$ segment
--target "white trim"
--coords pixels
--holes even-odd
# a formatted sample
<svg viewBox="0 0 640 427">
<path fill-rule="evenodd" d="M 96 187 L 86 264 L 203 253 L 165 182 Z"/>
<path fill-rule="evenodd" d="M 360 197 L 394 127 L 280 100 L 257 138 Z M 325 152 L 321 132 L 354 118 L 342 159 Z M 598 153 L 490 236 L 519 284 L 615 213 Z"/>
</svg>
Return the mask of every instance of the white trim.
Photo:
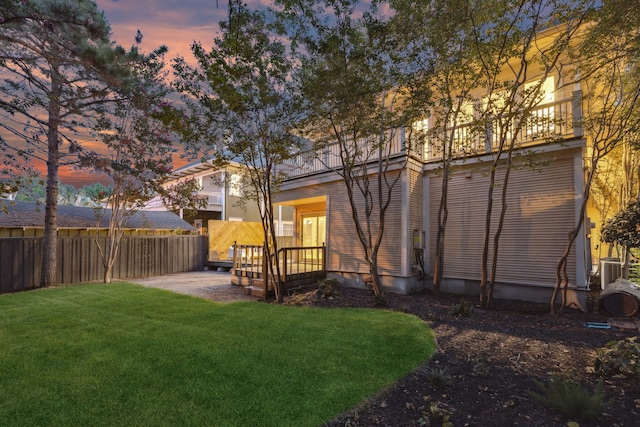
<svg viewBox="0 0 640 427">
<path fill-rule="evenodd" d="M 280 187 L 280 194 L 289 190 L 294 190 L 303 187 L 325 184 L 338 181 L 342 182 L 343 178 L 336 172 L 330 169 L 324 169 L 326 170 L 319 171 L 311 175 L 303 175 L 285 179 L 285 180 Z M 386 171 L 391 172 L 406 169 L 407 160 L 406 156 L 399 156 L 396 158 L 390 159 L 390 164 Z M 369 175 L 373 175 L 377 174 L 377 161 L 372 161 L 368 168 Z"/>
<path fill-rule="evenodd" d="M 528 156 L 540 154 L 552 153 L 562 151 L 578 148 L 582 149 L 585 144 L 585 140 L 582 138 L 579 139 L 557 143 L 526 147 L 521 148 L 515 151 L 526 151 Z M 480 164 L 493 161 L 493 153 L 472 157 L 463 158 L 454 160 L 451 163 L 451 167 L 467 165 Z M 433 162 L 425 163 L 423 167 L 423 172 L 428 172 L 440 169 L 442 168 L 442 161 L 435 161 Z"/>
<path fill-rule="evenodd" d="M 423 176 L 423 228 L 425 232 L 424 262 L 425 273 L 430 274 L 429 267 L 431 265 L 430 260 L 431 255 L 430 252 L 431 231 L 430 204 L 430 177 L 426 172 Z"/>
<path fill-rule="evenodd" d="M 585 229 L 585 222 L 584 220 L 575 240 L 574 251 L 576 259 L 576 286 L 579 288 L 587 288 L 589 284 L 586 259 L 587 253 L 585 249 L 586 242 Z M 581 213 L 581 207 L 584 197 L 584 152 L 581 152 L 581 155 L 574 157 L 574 182 L 575 202 L 574 206 L 575 212 L 575 225 L 580 221 Z M 586 216 L 586 212 L 583 214 Z"/>
<path fill-rule="evenodd" d="M 401 200 L 405 209 L 402 210 L 401 221 L 401 237 L 402 241 L 401 252 L 401 270 L 403 275 L 407 276 L 411 274 L 411 266 L 413 264 L 408 262 L 408 258 L 409 250 L 414 250 L 409 247 L 409 232 L 408 228 L 410 212 L 409 206 L 410 204 L 409 196 L 410 166 L 404 169 L 400 184 L 402 193 Z M 387 216 L 384 220 L 388 220 Z"/>
</svg>

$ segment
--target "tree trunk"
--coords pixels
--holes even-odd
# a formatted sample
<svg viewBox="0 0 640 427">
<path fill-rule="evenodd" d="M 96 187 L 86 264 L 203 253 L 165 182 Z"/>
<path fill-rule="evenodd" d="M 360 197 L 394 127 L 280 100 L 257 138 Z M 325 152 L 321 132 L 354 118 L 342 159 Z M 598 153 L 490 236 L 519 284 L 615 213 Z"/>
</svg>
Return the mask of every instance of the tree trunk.
<svg viewBox="0 0 640 427">
<path fill-rule="evenodd" d="M 49 287 L 56 285 L 57 265 L 57 205 L 58 191 L 59 147 L 59 136 L 58 131 L 60 123 L 60 107 L 61 79 L 56 65 L 51 65 L 51 91 L 48 112 L 48 129 L 47 134 L 48 148 L 46 193 L 43 248 L 43 256 L 40 286 Z"/>
<path fill-rule="evenodd" d="M 488 308 L 490 301 L 490 297 L 488 287 L 488 268 L 487 268 L 489 248 L 489 241 L 491 222 L 491 215 L 493 207 L 493 195 L 495 180 L 497 165 L 497 159 L 492 166 L 490 174 L 490 181 L 487 200 L 487 206 L 485 220 L 485 230 L 481 260 L 481 270 L 480 293 L 480 304 L 482 308 Z"/>
<path fill-rule="evenodd" d="M 449 170 L 449 159 L 447 158 L 443 165 L 442 180 L 442 191 L 438 213 L 438 227 L 436 239 L 436 248 L 433 281 L 432 280 L 434 296 L 437 298 L 440 294 L 440 287 L 443 275 L 445 240 L 445 234 L 448 215 L 448 192 Z M 443 151 L 443 156 L 446 156 L 444 150 Z"/>
<path fill-rule="evenodd" d="M 588 174 L 583 193 L 583 198 L 578 215 L 578 222 L 575 228 L 569 234 L 568 241 L 562 256 L 559 261 L 556 268 L 556 283 L 552 295 L 550 305 L 550 310 L 551 314 L 556 314 L 555 306 L 558 294 L 562 290 L 562 297 L 560 311 L 561 313 L 566 305 L 568 285 L 568 276 L 566 270 L 569 255 L 575 241 L 583 225 L 589 194 L 599 157 L 596 159 L 592 159 L 591 168 Z"/>
</svg>

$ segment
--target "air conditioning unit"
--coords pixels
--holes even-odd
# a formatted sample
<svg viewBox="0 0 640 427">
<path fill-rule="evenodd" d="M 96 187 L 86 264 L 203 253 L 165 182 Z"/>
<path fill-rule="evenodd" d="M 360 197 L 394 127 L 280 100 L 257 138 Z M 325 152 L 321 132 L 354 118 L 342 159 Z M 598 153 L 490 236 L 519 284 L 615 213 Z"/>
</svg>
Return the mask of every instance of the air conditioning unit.
<svg viewBox="0 0 640 427">
<path fill-rule="evenodd" d="M 617 258 L 601 258 L 600 260 L 601 270 L 600 268 L 601 284 L 601 289 L 605 290 L 607 286 L 615 281 L 622 276 L 622 266 L 620 260 Z"/>
<path fill-rule="evenodd" d="M 208 204 L 211 205 L 221 205 L 222 203 L 222 195 L 218 194 L 216 195 L 209 195 Z"/>
</svg>

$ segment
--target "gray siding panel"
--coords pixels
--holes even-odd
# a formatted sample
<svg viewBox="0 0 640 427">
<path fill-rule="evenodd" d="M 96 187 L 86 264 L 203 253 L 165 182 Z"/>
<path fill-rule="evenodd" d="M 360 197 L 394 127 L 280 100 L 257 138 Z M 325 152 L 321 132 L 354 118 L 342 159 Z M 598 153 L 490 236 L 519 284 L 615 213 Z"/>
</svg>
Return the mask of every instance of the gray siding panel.
<svg viewBox="0 0 640 427">
<path fill-rule="evenodd" d="M 573 158 L 562 158 L 554 161 L 540 171 L 534 171 L 528 168 L 512 169 L 507 194 L 507 212 L 499 246 L 497 282 L 534 284 L 555 284 L 555 265 L 564 251 L 568 233 L 574 225 L 575 206 Z M 480 279 L 482 250 L 484 235 L 489 180 L 488 176 L 468 166 L 456 170 L 451 179 L 449 189 L 449 217 L 446 228 L 444 277 L 476 280 Z M 429 206 L 433 232 L 429 235 L 430 246 L 430 267 L 432 271 L 435 253 L 436 222 L 441 191 L 441 179 L 433 175 L 429 181 L 430 200 L 435 201 Z M 493 251 L 493 235 L 496 229 L 501 208 L 502 178 L 505 172 L 500 170 L 494 193 L 490 251 Z M 567 268 L 571 282 L 575 283 L 575 258 L 572 254 Z"/>
<path fill-rule="evenodd" d="M 328 252 L 327 267 L 329 271 L 369 274 L 369 269 L 364 257 L 364 253 L 355 228 L 348 196 L 345 185 L 341 180 L 326 183 L 302 187 L 281 192 L 277 196 L 278 201 L 289 201 L 321 196 L 326 196 L 329 201 L 328 205 L 327 222 L 330 228 L 327 238 L 327 246 Z M 401 217 L 404 213 L 401 188 L 402 182 L 398 181 L 391 202 L 386 213 L 386 217 L 383 242 L 378 257 L 380 274 L 402 275 L 402 245 L 397 244 L 402 240 Z M 376 209 L 372 216 L 373 231 L 377 233 L 378 227 L 378 210 Z M 377 179 L 370 182 L 373 194 L 377 194 Z M 356 201 L 359 210 L 363 211 L 363 199 L 356 196 Z"/>
<path fill-rule="evenodd" d="M 409 178 L 409 205 L 408 209 L 409 221 L 408 239 L 407 246 L 409 249 L 409 272 L 416 272 L 419 270 L 412 270 L 411 266 L 415 264 L 413 245 L 413 230 L 418 230 L 420 231 L 424 229 L 424 212 L 423 208 L 424 190 L 422 175 L 420 171 L 410 169 L 408 170 Z"/>
</svg>

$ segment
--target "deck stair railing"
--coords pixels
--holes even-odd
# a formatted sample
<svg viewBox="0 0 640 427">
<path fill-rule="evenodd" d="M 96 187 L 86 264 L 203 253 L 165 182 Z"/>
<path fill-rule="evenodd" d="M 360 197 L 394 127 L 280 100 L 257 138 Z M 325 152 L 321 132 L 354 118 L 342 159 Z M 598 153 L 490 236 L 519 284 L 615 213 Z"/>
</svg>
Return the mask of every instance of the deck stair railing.
<svg viewBox="0 0 640 427">
<path fill-rule="evenodd" d="M 278 250 L 278 257 L 280 264 L 280 277 L 287 291 L 306 281 L 323 278 L 326 274 L 326 248 L 324 244 L 322 246 L 308 247 L 286 247 Z M 268 283 L 275 279 L 269 272 L 268 257 L 265 257 L 265 245 L 245 245 L 234 243 L 232 275 L 261 280 L 266 292 L 271 287 Z M 273 272 L 277 271 L 274 264 Z"/>
</svg>

